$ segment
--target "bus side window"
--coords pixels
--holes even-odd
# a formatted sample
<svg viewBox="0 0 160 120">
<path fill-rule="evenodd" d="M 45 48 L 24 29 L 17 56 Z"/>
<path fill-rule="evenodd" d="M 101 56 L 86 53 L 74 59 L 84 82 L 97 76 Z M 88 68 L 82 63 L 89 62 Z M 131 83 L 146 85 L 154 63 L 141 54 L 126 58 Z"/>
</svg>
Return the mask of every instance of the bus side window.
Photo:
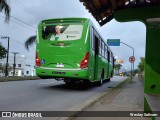
<svg viewBox="0 0 160 120">
<path fill-rule="evenodd" d="M 106 45 L 105 48 L 105 58 L 108 59 L 107 47 Z"/>
<path fill-rule="evenodd" d="M 113 55 L 111 51 L 110 54 L 111 52 L 110 60 L 113 65 Z"/>
<path fill-rule="evenodd" d="M 104 45 L 104 58 L 106 58 L 105 52 L 106 50 L 105 42 Z"/>
<path fill-rule="evenodd" d="M 103 41 L 102 44 L 102 56 L 105 57 L 105 45 Z"/>
<path fill-rule="evenodd" d="M 112 53 L 110 51 L 111 56 L 110 54 L 110 59 L 111 63 L 113 63 L 112 59 L 113 61 L 112 57 Z"/>
<path fill-rule="evenodd" d="M 102 49 L 101 51 L 102 47 L 101 40 L 99 38 L 99 55 L 103 54 L 102 53 Z"/>
</svg>

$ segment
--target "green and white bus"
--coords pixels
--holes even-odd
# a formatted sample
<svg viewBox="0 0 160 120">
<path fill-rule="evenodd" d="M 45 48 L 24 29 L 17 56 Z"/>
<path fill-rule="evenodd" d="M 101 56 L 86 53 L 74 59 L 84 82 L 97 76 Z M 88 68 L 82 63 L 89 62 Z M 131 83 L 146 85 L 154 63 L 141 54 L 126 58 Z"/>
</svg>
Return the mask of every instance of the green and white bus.
<svg viewBox="0 0 160 120">
<path fill-rule="evenodd" d="M 36 73 L 38 77 L 45 78 L 54 78 L 58 80 L 60 79 L 64 80 L 64 82 L 68 83 L 72 83 L 78 81 L 88 81 L 93 82 L 97 81 L 100 86 L 105 79 L 111 80 L 109 79 L 113 76 L 114 66 L 114 60 L 113 53 L 104 41 L 90 20 L 86 18 L 62 18 L 60 19 L 50 19 L 41 21 L 38 27 L 37 33 L 36 52 Z"/>
</svg>

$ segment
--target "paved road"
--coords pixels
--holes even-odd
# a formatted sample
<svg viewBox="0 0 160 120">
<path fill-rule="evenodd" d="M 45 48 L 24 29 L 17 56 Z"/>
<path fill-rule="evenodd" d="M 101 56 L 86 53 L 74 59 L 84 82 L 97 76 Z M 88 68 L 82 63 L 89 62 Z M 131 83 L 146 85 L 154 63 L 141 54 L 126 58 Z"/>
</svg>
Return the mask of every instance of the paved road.
<svg viewBox="0 0 160 120">
<path fill-rule="evenodd" d="M 0 111 L 60 111 L 75 110 L 79 110 L 79 109 L 93 100 L 104 93 L 112 87 L 113 87 L 127 78 L 123 77 L 113 77 L 110 82 L 106 82 L 100 87 L 93 85 L 87 88 L 83 89 L 77 86 L 78 87 L 70 87 L 66 86 L 64 82 L 51 79 L 45 80 L 38 80 L 20 81 L 4 82 L 0 82 Z"/>
</svg>

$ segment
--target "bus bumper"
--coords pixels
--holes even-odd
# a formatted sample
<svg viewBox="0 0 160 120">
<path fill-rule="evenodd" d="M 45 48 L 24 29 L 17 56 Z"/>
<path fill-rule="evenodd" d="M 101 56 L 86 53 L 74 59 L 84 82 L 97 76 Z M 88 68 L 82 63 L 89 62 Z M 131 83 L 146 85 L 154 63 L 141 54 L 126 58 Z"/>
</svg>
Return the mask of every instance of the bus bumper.
<svg viewBox="0 0 160 120">
<path fill-rule="evenodd" d="M 75 69 L 69 69 L 53 68 L 37 67 L 36 68 L 36 72 L 37 76 L 44 78 L 71 78 L 84 79 L 88 79 L 88 71 L 87 67 L 86 69 L 79 69 L 81 68 Z"/>
</svg>

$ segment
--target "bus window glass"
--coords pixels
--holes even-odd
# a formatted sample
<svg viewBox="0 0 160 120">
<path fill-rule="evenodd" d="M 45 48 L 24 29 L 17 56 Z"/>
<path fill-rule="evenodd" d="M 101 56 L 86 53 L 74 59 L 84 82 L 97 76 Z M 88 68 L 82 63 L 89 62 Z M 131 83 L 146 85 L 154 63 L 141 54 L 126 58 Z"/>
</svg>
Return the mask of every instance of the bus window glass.
<svg viewBox="0 0 160 120">
<path fill-rule="evenodd" d="M 81 39 L 83 29 L 83 25 L 72 25 L 66 24 L 68 25 L 64 24 L 66 25 L 52 25 L 42 26 L 42 37 L 44 40 L 57 41 L 63 41 L 76 40 Z"/>
<path fill-rule="evenodd" d="M 105 55 L 104 46 L 104 42 L 102 40 L 102 54 L 103 58 Z"/>
<path fill-rule="evenodd" d="M 99 55 L 101 55 L 101 50 L 102 52 L 101 48 L 102 50 L 101 44 L 101 40 L 99 38 Z"/>
<path fill-rule="evenodd" d="M 107 60 L 107 46 L 105 46 L 105 57 Z"/>
<path fill-rule="evenodd" d="M 113 62 L 113 58 L 112 60 L 113 56 L 111 51 L 111 55 L 110 58 L 111 56 L 110 60 L 112 64 Z"/>
</svg>

